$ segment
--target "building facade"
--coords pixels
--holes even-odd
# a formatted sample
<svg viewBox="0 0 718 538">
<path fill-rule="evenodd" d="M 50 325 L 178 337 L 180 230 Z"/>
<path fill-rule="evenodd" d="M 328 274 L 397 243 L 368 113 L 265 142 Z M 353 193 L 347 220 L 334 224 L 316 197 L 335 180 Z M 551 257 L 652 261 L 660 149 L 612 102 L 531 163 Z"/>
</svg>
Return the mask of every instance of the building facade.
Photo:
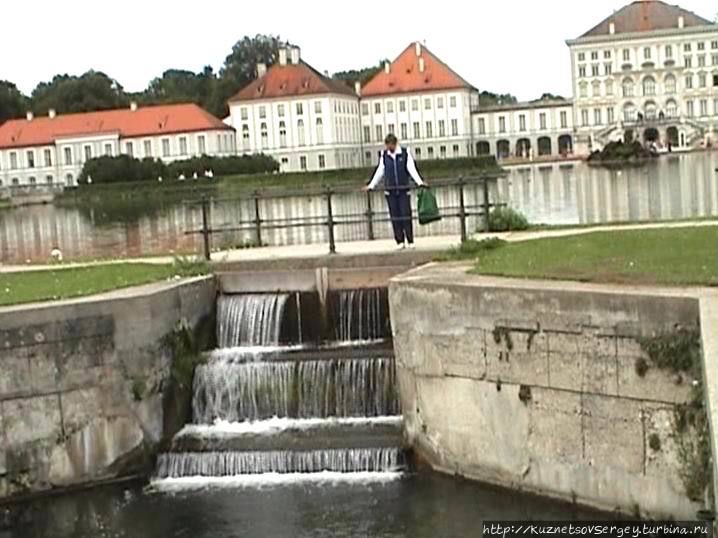
<svg viewBox="0 0 718 538">
<path fill-rule="evenodd" d="M 138 158 L 157 158 L 169 162 L 203 155 L 226 156 L 237 154 L 234 129 L 194 104 L 186 104 L 140 107 L 133 104 L 130 108 L 77 114 L 60 115 L 51 110 L 47 117 L 34 117 L 30 112 L 25 119 L 8 121 L 0 126 L 0 187 L 12 187 L 32 185 L 50 185 L 75 186 L 86 161 L 104 155 L 114 156 L 123 154 Z"/>
<path fill-rule="evenodd" d="M 577 148 L 582 154 L 597 149 L 610 141 L 629 138 L 675 147 L 698 147 L 718 142 L 718 25 L 682 8 L 656 0 L 638 0 L 624 7 L 578 38 L 567 41 L 571 55 L 574 101 L 574 121 L 577 128 Z"/>
<path fill-rule="evenodd" d="M 478 111 L 478 90 L 443 63 L 421 43 L 415 42 L 406 48 L 394 62 L 385 64 L 383 69 L 361 88 L 361 121 L 364 164 L 373 164 L 384 145 L 384 137 L 389 133 L 395 134 L 401 143 L 410 147 L 417 159 L 432 159 L 465 157 L 473 154 L 473 135 L 472 113 Z"/>
<path fill-rule="evenodd" d="M 273 156 L 280 164 L 280 171 L 290 172 L 355 167 L 361 164 L 359 117 L 359 99 L 355 90 L 318 72 L 301 59 L 299 47 L 280 50 L 278 62 L 268 69 L 262 63 L 258 66 L 256 79 L 229 100 L 230 115 L 229 122 L 237 131 L 237 151 L 243 154 L 264 153 Z"/>
<path fill-rule="evenodd" d="M 573 136 L 574 132 L 573 103 L 568 100 L 542 100 L 534 102 L 482 108 L 471 117 L 474 123 L 473 129 L 476 139 L 475 155 L 494 155 L 500 159 L 512 157 L 523 158 L 569 156 L 574 154 L 574 145 Z"/>
</svg>

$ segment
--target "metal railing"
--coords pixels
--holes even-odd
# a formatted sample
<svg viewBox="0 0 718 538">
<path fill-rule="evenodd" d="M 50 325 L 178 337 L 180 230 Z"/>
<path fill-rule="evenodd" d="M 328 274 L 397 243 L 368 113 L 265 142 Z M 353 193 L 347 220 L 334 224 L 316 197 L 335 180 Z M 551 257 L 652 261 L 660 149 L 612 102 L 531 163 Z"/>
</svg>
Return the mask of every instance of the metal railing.
<svg viewBox="0 0 718 538">
<path fill-rule="evenodd" d="M 265 232 L 279 229 L 322 227 L 326 228 L 329 253 L 336 254 L 336 228 L 342 226 L 353 226 L 362 224 L 366 225 L 366 240 L 376 240 L 375 224 L 412 219 L 416 212 L 410 217 L 395 219 L 379 216 L 379 212 L 374 210 L 372 192 L 366 192 L 366 211 L 358 213 L 343 213 L 339 218 L 335 216 L 335 200 L 341 196 L 357 196 L 357 188 L 327 187 L 317 190 L 310 190 L 299 193 L 273 194 L 255 192 L 247 196 L 211 200 L 205 197 L 194 204 L 200 204 L 202 228 L 186 230 L 185 235 L 202 235 L 203 254 L 206 260 L 211 260 L 212 244 L 212 235 L 230 232 L 252 232 L 254 240 L 258 246 L 264 245 L 263 238 Z M 494 202 L 490 201 L 490 185 L 503 174 L 475 177 L 460 177 L 456 180 L 435 182 L 431 185 L 440 188 L 453 188 L 457 190 L 458 206 L 439 207 L 439 213 L 442 219 L 458 219 L 461 241 L 465 242 L 468 238 L 467 220 L 471 217 L 481 217 L 483 231 L 489 231 L 489 215 L 492 208 L 505 206 L 505 203 Z M 292 197 L 297 198 L 315 198 L 319 196 L 324 197 L 325 212 L 321 215 L 313 215 L 300 218 L 265 218 L 262 214 L 261 201 Z M 240 219 L 230 226 L 212 227 L 210 215 L 211 203 L 224 202 L 253 202 L 253 219 Z M 482 188 L 481 204 L 467 204 L 465 197 L 465 186 L 480 184 Z M 401 190 L 416 190 L 421 187 L 412 187 Z"/>
</svg>

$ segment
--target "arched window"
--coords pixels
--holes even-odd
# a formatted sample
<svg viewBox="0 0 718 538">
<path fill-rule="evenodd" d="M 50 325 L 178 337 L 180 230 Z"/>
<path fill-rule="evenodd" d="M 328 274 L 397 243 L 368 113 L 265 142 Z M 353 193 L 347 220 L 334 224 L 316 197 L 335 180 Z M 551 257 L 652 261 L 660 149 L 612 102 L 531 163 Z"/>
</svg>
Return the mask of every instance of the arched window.
<svg viewBox="0 0 718 538">
<path fill-rule="evenodd" d="M 624 78 L 622 82 L 622 92 L 624 97 L 630 97 L 634 95 L 634 81 L 630 78 Z"/>
<path fill-rule="evenodd" d="M 643 96 L 651 96 L 655 95 L 656 91 L 656 86 L 654 78 L 650 76 L 646 76 L 643 80 L 642 84 L 643 88 Z"/>
<path fill-rule="evenodd" d="M 46 183 L 49 185 L 53 184 L 54 180 L 53 176 L 51 175 L 47 175 L 46 178 Z"/>
<path fill-rule="evenodd" d="M 671 74 L 667 74 L 664 80 L 665 88 L 665 94 L 676 94 L 676 77 Z"/>
<path fill-rule="evenodd" d="M 301 118 L 297 122 L 297 135 L 298 145 L 302 146 L 305 145 L 305 131 L 304 122 Z"/>
<path fill-rule="evenodd" d="M 605 87 L 606 95 L 609 96 L 613 96 L 614 92 L 613 85 L 613 80 L 609 79 L 605 81 Z"/>
<path fill-rule="evenodd" d="M 266 122 L 262 122 L 260 125 L 260 136 L 261 140 L 262 148 L 266 149 L 268 146 L 268 133 L 267 126 Z"/>
<path fill-rule="evenodd" d="M 29 184 L 32 185 L 36 185 L 37 182 L 36 177 L 32 176 L 29 179 Z"/>
<path fill-rule="evenodd" d="M 588 96 L 588 84 L 585 82 L 581 82 L 579 85 L 579 93 L 580 97 L 584 98 Z"/>
<path fill-rule="evenodd" d="M 317 144 L 323 144 L 324 142 L 324 133 L 323 122 L 321 118 L 317 118 L 316 121 L 316 138 Z"/>
<path fill-rule="evenodd" d="M 600 97 L 601 93 L 600 86 L 600 82 L 595 80 L 592 84 L 592 96 L 595 97 Z"/>
<path fill-rule="evenodd" d="M 287 143 L 286 136 L 287 134 L 286 129 L 286 125 L 284 121 L 280 121 L 279 124 L 279 128 L 280 146 L 282 147 L 286 147 Z"/>
<path fill-rule="evenodd" d="M 655 103 L 649 100 L 644 106 L 644 112 L 646 120 L 652 120 L 656 119 L 657 115 L 657 107 Z"/>
<path fill-rule="evenodd" d="M 13 183 L 11 184 L 15 186 L 19 185 L 19 178 L 13 178 L 11 182 Z"/>
<path fill-rule="evenodd" d="M 65 178 L 67 187 L 68 186 L 74 186 L 74 178 L 72 174 L 70 173 L 68 173 Z"/>
<path fill-rule="evenodd" d="M 636 120 L 636 109 L 633 103 L 629 103 L 624 104 L 623 111 L 624 117 L 624 121 L 628 122 L 632 122 Z"/>
<path fill-rule="evenodd" d="M 249 126 L 245 123 L 242 127 L 242 144 L 243 150 L 248 151 L 250 148 L 250 133 Z"/>
<path fill-rule="evenodd" d="M 666 108 L 665 106 L 666 114 L 666 118 L 674 118 L 678 117 L 678 106 L 676 100 L 671 99 L 666 102 Z"/>
</svg>

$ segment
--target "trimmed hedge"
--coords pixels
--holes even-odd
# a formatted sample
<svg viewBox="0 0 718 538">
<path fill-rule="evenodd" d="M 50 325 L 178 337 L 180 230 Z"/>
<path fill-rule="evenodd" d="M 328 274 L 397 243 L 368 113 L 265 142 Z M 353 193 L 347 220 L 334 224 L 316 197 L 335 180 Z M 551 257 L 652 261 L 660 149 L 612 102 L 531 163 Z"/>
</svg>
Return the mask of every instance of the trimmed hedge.
<svg viewBox="0 0 718 538">
<path fill-rule="evenodd" d="M 192 177 L 195 173 L 199 176 L 203 176 L 205 172 L 211 170 L 214 176 L 245 175 L 276 172 L 279 168 L 279 163 L 270 156 L 258 154 L 228 157 L 216 157 L 202 156 L 166 164 L 158 159 L 146 158 L 141 160 L 126 155 L 112 156 L 104 156 L 88 160 L 83 167 L 79 180 L 79 184 L 88 184 L 88 178 L 92 178 L 92 183 L 109 183 L 151 181 L 156 181 L 160 177 L 172 180 L 176 179 L 182 174 L 188 178 Z"/>
</svg>

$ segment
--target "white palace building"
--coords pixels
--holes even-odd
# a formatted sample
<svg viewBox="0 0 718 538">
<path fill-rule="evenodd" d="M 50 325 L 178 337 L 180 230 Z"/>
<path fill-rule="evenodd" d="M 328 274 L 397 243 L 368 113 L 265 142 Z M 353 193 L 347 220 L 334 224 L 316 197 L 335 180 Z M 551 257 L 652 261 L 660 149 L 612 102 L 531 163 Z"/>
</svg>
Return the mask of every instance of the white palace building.
<svg viewBox="0 0 718 538">
<path fill-rule="evenodd" d="M 480 108 L 478 90 L 437 57 L 422 43 L 412 43 L 364 85 L 350 86 L 312 68 L 301 57 L 299 48 L 280 49 L 277 62 L 273 66 L 257 65 L 257 78 L 229 100 L 230 115 L 223 122 L 193 104 L 185 104 L 66 115 L 59 114 L 8 121 L 0 126 L 0 186 L 35 184 L 74 185 L 85 161 L 95 156 L 124 154 L 170 161 L 203 154 L 214 155 L 265 153 L 277 158 L 282 171 L 322 170 L 373 165 L 387 133 L 394 133 L 420 160 L 486 155 L 508 158 L 543 159 L 585 155 L 613 140 L 631 138 L 678 148 L 696 148 L 718 145 L 718 25 L 679 7 L 656 0 L 637 0 L 617 11 L 578 38 L 567 41 L 571 57 L 573 99 L 547 100 Z"/>
<path fill-rule="evenodd" d="M 578 38 L 567 41 L 571 55 L 573 100 L 546 100 L 479 108 L 478 90 L 420 43 L 413 43 L 362 87 L 351 88 L 328 78 L 302 61 L 298 47 L 280 53 L 279 62 L 270 68 L 258 65 L 258 78 L 231 99 L 229 123 L 236 128 L 239 153 L 266 152 L 279 159 L 283 171 L 316 170 L 373 164 L 386 134 L 392 132 L 422 160 L 491 154 L 501 158 L 541 158 L 584 155 L 624 136 L 685 148 L 718 144 L 718 25 L 681 8 L 656 0 L 638 0 L 620 9 Z"/>
</svg>

